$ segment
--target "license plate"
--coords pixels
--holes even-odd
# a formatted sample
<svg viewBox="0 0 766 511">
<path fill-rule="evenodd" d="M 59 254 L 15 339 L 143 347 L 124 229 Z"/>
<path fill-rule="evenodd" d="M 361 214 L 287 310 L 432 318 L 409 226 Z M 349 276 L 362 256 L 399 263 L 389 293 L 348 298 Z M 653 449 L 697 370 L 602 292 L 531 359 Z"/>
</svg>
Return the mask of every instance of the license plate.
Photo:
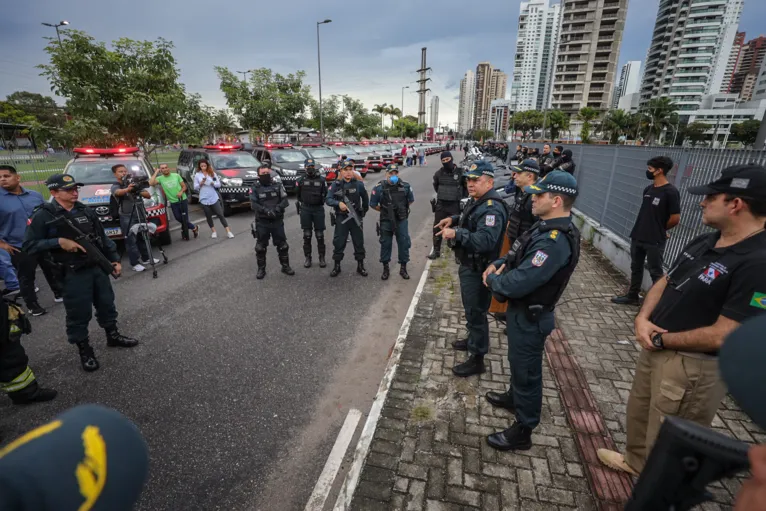
<svg viewBox="0 0 766 511">
<path fill-rule="evenodd" d="M 116 227 L 112 228 L 105 228 L 105 232 L 107 236 L 118 236 L 122 234 L 121 229 L 120 227 Z"/>
</svg>

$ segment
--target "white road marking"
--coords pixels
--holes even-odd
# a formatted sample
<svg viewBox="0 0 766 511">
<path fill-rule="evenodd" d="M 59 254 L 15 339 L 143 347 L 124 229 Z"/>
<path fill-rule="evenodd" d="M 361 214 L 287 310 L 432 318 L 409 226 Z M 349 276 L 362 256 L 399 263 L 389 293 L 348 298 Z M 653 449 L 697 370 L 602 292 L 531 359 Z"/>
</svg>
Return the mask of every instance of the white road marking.
<svg viewBox="0 0 766 511">
<path fill-rule="evenodd" d="M 381 414 L 382 408 L 395 375 L 408 332 L 427 279 L 432 260 L 428 260 L 424 269 L 412 300 L 399 332 L 398 337 L 389 360 L 374 401 L 370 410 L 354 454 L 352 465 L 345 479 L 335 504 L 334 511 L 345 511 L 349 509 L 365 461 Z"/>
<path fill-rule="evenodd" d="M 334 445 L 327 459 L 323 469 L 317 481 L 304 511 L 321 511 L 324 507 L 325 502 L 328 496 L 349 445 L 353 437 L 362 414 L 358 409 L 351 409 L 348 413 Z"/>
</svg>

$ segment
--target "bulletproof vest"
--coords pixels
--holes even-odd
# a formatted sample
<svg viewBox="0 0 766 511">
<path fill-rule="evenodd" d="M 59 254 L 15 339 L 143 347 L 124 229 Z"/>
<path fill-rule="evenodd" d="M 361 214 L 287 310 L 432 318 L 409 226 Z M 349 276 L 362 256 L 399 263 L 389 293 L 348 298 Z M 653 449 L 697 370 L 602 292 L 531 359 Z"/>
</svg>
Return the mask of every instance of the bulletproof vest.
<svg viewBox="0 0 766 511">
<path fill-rule="evenodd" d="M 552 154 L 550 153 L 544 153 L 539 159 L 539 164 L 542 166 L 549 166 L 553 164 L 554 158 Z"/>
<path fill-rule="evenodd" d="M 438 172 L 438 185 L 437 200 L 448 201 L 460 201 L 462 196 L 461 173 L 454 167 L 451 168 L 454 170 L 448 170 L 443 167 Z"/>
<path fill-rule="evenodd" d="M 516 240 L 535 223 L 535 218 L 530 209 L 531 195 L 522 191 L 517 197 L 514 203 L 509 219 L 507 233 L 509 240 L 512 244 Z"/>
<path fill-rule="evenodd" d="M 567 265 L 559 269 L 545 285 L 538 288 L 528 295 L 512 302 L 521 304 L 525 306 L 534 305 L 542 305 L 552 310 L 563 293 L 579 261 L 580 251 L 580 233 L 571 222 L 566 231 L 560 230 L 558 231 L 566 237 L 571 249 L 570 259 Z M 514 243 L 508 255 L 508 260 L 512 261 L 509 268 L 513 269 L 519 266 L 525 257 L 528 248 L 535 238 L 549 236 L 549 232 L 556 228 L 537 222 Z"/>
<path fill-rule="evenodd" d="M 282 200 L 279 184 L 271 184 L 266 186 L 256 182 L 254 193 L 256 193 L 258 198 L 258 202 L 265 208 L 258 213 L 260 219 L 269 220 L 274 220 L 266 214 L 266 211 L 273 210 L 279 205 Z"/>
<path fill-rule="evenodd" d="M 556 169 L 559 170 L 565 171 L 573 175 L 575 171 L 576 166 L 572 160 L 561 163 L 561 165 Z"/>
<path fill-rule="evenodd" d="M 484 203 L 489 200 L 493 200 L 504 207 L 507 207 L 495 190 L 491 190 L 476 202 L 472 198 L 466 205 L 461 215 L 458 223 L 458 227 L 466 229 L 472 233 L 477 231 L 479 226 L 478 221 L 478 217 L 474 217 L 473 213 Z M 461 264 L 470 264 L 474 262 L 479 266 L 485 266 L 491 261 L 495 260 L 499 255 L 502 248 L 503 238 L 499 235 L 497 244 L 490 253 L 470 253 L 458 245 L 454 247 L 456 258 L 460 260 Z"/>
<path fill-rule="evenodd" d="M 383 191 L 380 203 L 381 209 L 381 219 L 384 219 L 399 221 L 407 219 L 409 214 L 409 204 L 405 186 L 401 181 L 395 185 L 385 180 L 382 187 Z M 392 220 L 390 217 L 389 203 L 393 205 L 393 212 L 396 218 Z"/>
<path fill-rule="evenodd" d="M 315 178 L 305 177 L 302 182 L 301 191 L 299 201 L 305 204 L 314 206 L 323 204 L 324 200 L 322 191 L 323 189 L 323 185 L 325 181 L 323 177 L 319 176 Z"/>
<path fill-rule="evenodd" d="M 52 204 L 46 203 L 39 207 L 50 213 L 55 217 L 64 216 L 70 219 L 74 225 L 94 243 L 99 248 L 101 248 L 101 241 L 96 232 L 96 227 L 93 221 L 87 214 L 87 206 L 74 207 L 70 212 L 56 207 Z M 50 250 L 51 256 L 54 262 L 63 264 L 77 266 L 87 264 L 87 255 L 79 251 L 75 252 L 67 252 L 60 248 Z M 62 237 L 67 238 L 55 225 L 50 225 L 46 234 L 46 238 L 58 238 Z"/>
<path fill-rule="evenodd" d="M 346 182 L 345 180 L 341 180 L 336 188 L 334 195 L 337 200 L 342 201 L 344 196 L 347 197 L 354 207 L 357 212 L 361 213 L 362 209 L 362 199 L 357 187 L 357 181 L 353 180 Z"/>
</svg>

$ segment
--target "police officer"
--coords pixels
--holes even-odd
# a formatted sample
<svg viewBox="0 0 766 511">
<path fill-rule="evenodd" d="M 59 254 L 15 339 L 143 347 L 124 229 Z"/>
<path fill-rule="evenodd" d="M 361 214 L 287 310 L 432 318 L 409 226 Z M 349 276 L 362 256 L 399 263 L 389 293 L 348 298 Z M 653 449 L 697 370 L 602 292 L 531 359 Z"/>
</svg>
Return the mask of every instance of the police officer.
<svg viewBox="0 0 766 511">
<path fill-rule="evenodd" d="M 354 256 L 357 262 L 357 273 L 365 277 L 369 274 L 364 267 L 365 249 L 361 219 L 369 209 L 369 197 L 362 181 L 355 176 L 352 162 L 345 160 L 340 171 L 340 179 L 333 183 L 327 193 L 326 204 L 334 209 L 335 225 L 333 242 L 334 248 L 333 255 L 334 267 L 330 275 L 335 278 L 341 271 L 341 262 L 344 256 L 344 252 L 350 233 L 354 247 Z M 359 218 L 359 225 L 347 214 L 348 208 L 343 198 L 348 200 Z"/>
<path fill-rule="evenodd" d="M 573 154 L 571 150 L 563 150 L 562 146 L 557 146 L 557 150 L 561 148 L 560 155 L 554 161 L 551 166 L 543 168 L 542 176 L 545 176 L 549 172 L 553 170 L 562 170 L 574 175 L 576 165 L 573 160 Z"/>
<path fill-rule="evenodd" d="M 406 280 L 409 276 L 406 266 L 409 260 L 409 249 L 411 245 L 411 241 L 408 231 L 408 218 L 411 205 L 414 201 L 414 196 L 410 184 L 400 180 L 398 176 L 399 168 L 397 164 L 389 164 L 386 170 L 386 179 L 378 183 L 371 192 L 370 206 L 381 213 L 378 230 L 381 244 L 380 260 L 383 266 L 382 280 L 387 280 L 390 275 L 389 263 L 391 259 L 392 251 L 393 237 L 396 236 L 398 253 L 398 259 L 400 266 L 400 276 Z"/>
<path fill-rule="evenodd" d="M 63 298 L 66 314 L 66 330 L 68 341 L 78 347 L 82 367 L 86 371 L 96 371 L 99 367 L 99 363 L 89 342 L 88 329 L 94 306 L 98 323 L 106 332 L 107 346 L 114 347 L 132 348 L 138 344 L 137 340 L 122 335 L 117 328 L 117 312 L 114 301 L 114 293 L 108 276 L 98 267 L 90 263 L 82 246 L 74 241 L 63 237 L 55 225 L 49 225 L 58 217 L 68 218 L 85 234 L 93 238 L 95 244 L 114 267 L 113 276 L 118 277 L 121 273 L 120 257 L 113 241 L 106 236 L 102 224 L 91 208 L 77 201 L 79 195 L 78 188 L 83 184 L 76 182 L 71 175 L 53 174 L 45 181 L 54 200 L 37 208 L 26 231 L 22 249 L 32 255 L 50 251 L 53 261 L 61 266 L 63 273 Z"/>
<path fill-rule="evenodd" d="M 494 170 L 491 164 L 484 160 L 480 160 L 470 166 L 467 176 L 468 193 L 471 197 L 461 215 L 456 215 L 441 220 L 437 225 L 439 230 L 438 234 L 454 246 L 455 255 L 460 264 L 459 273 L 462 300 L 465 311 L 468 339 L 453 342 L 453 347 L 458 350 L 470 352 L 467 361 L 453 367 L 453 373 L 459 376 L 468 376 L 485 372 L 485 368 L 483 359 L 489 348 L 489 329 L 487 315 L 492 295 L 482 282 L 482 273 L 487 266 L 499 256 L 503 240 L 503 230 L 506 225 L 508 214 L 505 203 L 494 189 Z"/>
<path fill-rule="evenodd" d="M 462 170 L 454 164 L 453 158 L 449 150 L 441 153 L 442 167 L 436 171 L 433 177 L 433 187 L 437 194 L 434 208 L 434 224 L 438 225 L 442 220 L 460 213 L 460 201 L 467 196 L 465 181 Z M 431 252 L 427 257 L 433 260 L 440 258 L 442 238 L 436 235 L 439 229 L 434 228 L 433 235 L 433 247 Z"/>
<path fill-rule="evenodd" d="M 303 246 L 305 258 L 304 268 L 310 268 L 312 264 L 312 250 L 311 241 L 313 228 L 316 238 L 320 268 L 326 267 L 326 248 L 324 234 L 326 228 L 324 202 L 327 192 L 326 180 L 320 174 L 313 159 L 305 159 L 304 166 L 307 175 L 299 177 L 296 183 L 297 206 L 299 212 L 301 227 L 303 231 Z"/>
<path fill-rule="evenodd" d="M 538 163 L 540 168 L 544 168 L 552 165 L 555 158 L 554 157 L 551 151 L 551 145 L 546 143 L 543 147 L 543 153 L 539 156 Z"/>
<path fill-rule="evenodd" d="M 258 180 L 253 187 L 250 198 L 252 207 L 256 217 L 252 231 L 253 236 L 256 240 L 255 250 L 258 269 L 256 279 L 263 279 L 266 274 L 266 254 L 270 237 L 277 250 L 282 273 L 289 275 L 295 274 L 289 263 L 289 246 L 287 242 L 284 226 L 284 213 L 289 204 L 286 192 L 281 183 L 274 182 L 269 165 L 263 163 L 258 170 Z"/>
<path fill-rule="evenodd" d="M 488 436 L 487 443 L 497 450 L 527 450 L 531 448 L 531 432 L 539 424 L 542 404 L 542 358 L 545 340 L 554 328 L 554 308 L 567 285 L 579 259 L 580 243 L 579 233 L 572 222 L 571 209 L 577 194 L 577 184 L 574 177 L 561 171 L 553 171 L 535 184 L 525 187 L 525 191 L 533 196 L 533 211 L 540 219 L 533 227 L 516 240 L 505 259 L 496 261 L 484 271 L 485 283 L 495 296 L 508 300 L 507 321 L 508 357 L 511 367 L 511 386 L 506 393 L 488 392 L 486 398 L 494 406 L 515 411 L 515 423 L 508 429 Z"/>
</svg>

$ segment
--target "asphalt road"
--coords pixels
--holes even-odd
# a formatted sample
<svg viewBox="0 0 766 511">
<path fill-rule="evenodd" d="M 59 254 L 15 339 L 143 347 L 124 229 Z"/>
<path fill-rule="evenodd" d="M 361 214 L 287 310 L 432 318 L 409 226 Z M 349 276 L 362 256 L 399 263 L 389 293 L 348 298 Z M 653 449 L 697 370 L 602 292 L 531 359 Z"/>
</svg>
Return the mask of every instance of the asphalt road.
<svg viewBox="0 0 766 511">
<path fill-rule="evenodd" d="M 40 383 L 60 390 L 53 402 L 27 407 L 13 407 L 8 400 L 0 401 L 0 431 L 7 441 L 79 403 L 100 403 L 114 408 L 134 420 L 148 441 L 151 462 L 149 480 L 138 507 L 143 510 L 198 510 L 303 509 L 349 408 L 368 412 L 391 349 L 422 272 L 431 243 L 431 179 L 440 159 L 434 154 L 428 167 L 402 170 L 401 178 L 411 183 L 416 197 L 410 219 L 412 242 L 409 282 L 401 279 L 394 264 L 389 282 L 380 281 L 379 244 L 374 231 L 378 213 L 371 209 L 364 224 L 369 278 L 356 275 L 350 239 L 340 277 L 329 278 L 331 267 L 303 269 L 302 236 L 294 206 L 289 207 L 285 222 L 295 276 L 281 275 L 274 247 L 269 246 L 267 276 L 262 282 L 255 279 L 256 266 L 249 226 L 252 216 L 247 210 L 228 218 L 236 238 L 211 240 L 207 226 L 202 222 L 199 239 L 183 243 L 177 230 L 172 245 L 166 248 L 170 263 L 160 268 L 159 278 L 129 270 L 115 284 L 121 331 L 143 342 L 132 350 L 106 349 L 103 331 L 92 321 L 91 338 L 102 367 L 91 375 L 81 370 L 75 348 L 65 342 L 63 305 L 55 304 L 43 278 L 39 278 L 40 302 L 50 313 L 32 319 L 33 333 L 23 340 Z M 366 180 L 368 191 L 383 175 L 371 173 Z M 333 238 L 328 216 L 328 242 Z"/>
</svg>

